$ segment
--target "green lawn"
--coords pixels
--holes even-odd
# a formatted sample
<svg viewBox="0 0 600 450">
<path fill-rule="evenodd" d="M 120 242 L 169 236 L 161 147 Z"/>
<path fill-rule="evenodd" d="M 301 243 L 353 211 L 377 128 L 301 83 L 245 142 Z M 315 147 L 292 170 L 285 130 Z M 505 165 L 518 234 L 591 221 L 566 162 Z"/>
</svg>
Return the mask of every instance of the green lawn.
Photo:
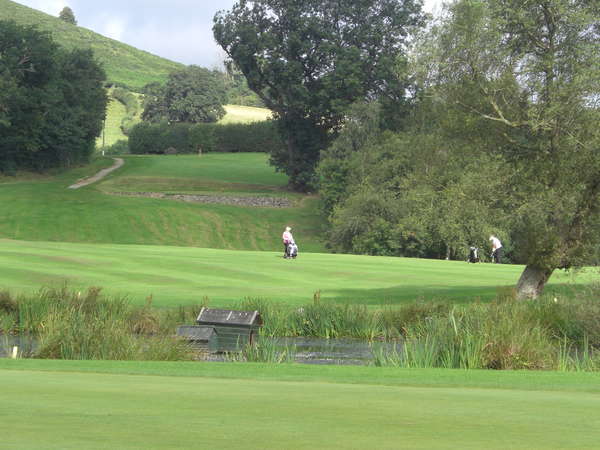
<svg viewBox="0 0 600 450">
<path fill-rule="evenodd" d="M 294 227 L 302 237 L 303 251 L 324 251 L 322 236 L 323 218 L 318 214 L 317 198 L 287 194 L 281 190 L 287 179 L 267 164 L 267 154 L 208 154 L 201 156 L 150 156 L 128 157 L 124 167 L 110 174 L 106 181 L 76 190 L 66 188 L 78 178 L 93 173 L 101 167 L 111 165 L 112 159 L 100 159 L 92 166 L 71 171 L 55 177 L 0 178 L 0 237 L 22 240 L 105 243 L 171 245 L 252 250 L 279 250 L 282 230 L 288 224 Z M 241 196 L 263 192 L 269 195 L 290 196 L 298 201 L 293 208 L 259 208 L 212 204 L 197 204 L 161 199 L 120 197 L 103 193 L 110 190 L 131 191 L 143 190 L 177 192 L 195 191 L 214 192 L 224 191 Z"/>
<path fill-rule="evenodd" d="M 182 304 L 199 304 L 205 296 L 209 298 L 211 306 L 230 305 L 247 297 L 258 297 L 293 305 L 301 305 L 311 301 L 315 291 L 320 290 L 323 299 L 371 305 L 397 304 L 418 299 L 450 299 L 457 302 L 469 302 L 477 299 L 488 300 L 497 295 L 499 289 L 514 287 L 523 266 L 510 265 L 472 264 L 456 261 L 312 253 L 301 253 L 297 260 L 284 260 L 279 252 L 238 251 L 167 246 L 99 244 L 79 244 L 59 242 L 36 242 L 0 240 L 0 288 L 7 288 L 14 292 L 33 291 L 44 285 L 57 286 L 67 281 L 73 289 L 100 285 L 109 294 L 126 294 L 138 305 L 151 295 L 156 306 L 176 306 Z M 566 288 L 573 280 L 567 275 L 559 273 L 552 277 L 548 290 Z M 591 273 L 577 276 L 579 282 L 590 281 L 595 275 Z M 297 235 L 302 250 L 302 234 Z"/>
<path fill-rule="evenodd" d="M 126 164 L 109 179 L 99 184 L 99 188 L 104 191 L 131 191 L 192 192 L 203 191 L 244 193 L 269 193 L 284 196 L 290 194 L 283 189 L 287 183 L 287 176 L 274 170 L 267 162 L 268 156 L 262 153 L 208 153 L 200 157 L 196 155 L 124 156 Z"/>
<path fill-rule="evenodd" d="M 388 369 L 384 368 L 212 363 L 163 363 L 0 360 L 0 383 L 11 388 L 3 390 L 0 416 L 3 426 L 2 446 L 9 448 L 87 449 L 92 448 L 223 448 L 234 449 L 391 448 L 513 448 L 517 449 L 572 448 L 597 448 L 600 433 L 600 373 L 519 372 Z"/>
</svg>

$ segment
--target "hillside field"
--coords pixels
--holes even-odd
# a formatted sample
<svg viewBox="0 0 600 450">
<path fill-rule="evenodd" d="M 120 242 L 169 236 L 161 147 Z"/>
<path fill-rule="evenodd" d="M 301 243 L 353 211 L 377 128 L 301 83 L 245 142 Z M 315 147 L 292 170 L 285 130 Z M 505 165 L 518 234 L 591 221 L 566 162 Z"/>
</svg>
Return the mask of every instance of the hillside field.
<svg viewBox="0 0 600 450">
<path fill-rule="evenodd" d="M 57 18 L 42 12 L 19 4 L 9 0 L 0 0 L 0 20 L 12 20 L 22 25 L 35 25 L 41 30 L 49 32 L 54 40 L 60 45 L 68 49 L 81 48 L 89 48 L 93 50 L 95 56 L 105 69 L 109 82 L 125 85 L 137 91 L 150 82 L 164 82 L 170 72 L 185 67 L 183 65 L 152 54 L 103 36 L 85 28 L 69 24 Z"/>
<path fill-rule="evenodd" d="M 8 448 L 39 448 L 41 441 L 47 449 L 84 448 L 154 449 L 211 448 L 312 449 L 483 448 L 490 449 L 595 448 L 600 438 L 600 374 L 594 373 L 519 372 L 484 371 L 434 370 L 365 367 L 215 363 L 174 363 L 87 361 L 0 360 L 0 381 L 6 387 L 0 417 L 4 426 L 2 444 Z"/>
</svg>

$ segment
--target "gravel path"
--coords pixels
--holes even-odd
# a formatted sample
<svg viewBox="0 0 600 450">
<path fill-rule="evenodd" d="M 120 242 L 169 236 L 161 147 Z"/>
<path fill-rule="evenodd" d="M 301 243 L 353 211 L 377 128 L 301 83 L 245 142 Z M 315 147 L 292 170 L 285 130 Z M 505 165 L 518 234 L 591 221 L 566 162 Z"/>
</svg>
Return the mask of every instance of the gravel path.
<svg viewBox="0 0 600 450">
<path fill-rule="evenodd" d="M 84 186 L 91 184 L 103 178 L 111 172 L 119 168 L 124 164 L 124 160 L 121 158 L 113 158 L 115 162 L 110 168 L 103 169 L 93 176 L 83 179 L 74 184 L 70 185 L 68 189 L 77 189 Z"/>
</svg>

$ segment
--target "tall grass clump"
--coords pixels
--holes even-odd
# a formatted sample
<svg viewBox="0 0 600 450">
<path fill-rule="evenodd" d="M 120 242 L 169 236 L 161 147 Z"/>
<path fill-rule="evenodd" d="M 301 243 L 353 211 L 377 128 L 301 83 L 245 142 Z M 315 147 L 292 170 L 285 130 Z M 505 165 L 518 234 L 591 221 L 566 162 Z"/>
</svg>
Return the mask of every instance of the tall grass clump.
<svg viewBox="0 0 600 450">
<path fill-rule="evenodd" d="M 272 339 L 266 339 L 262 336 L 258 336 L 257 342 L 251 344 L 249 343 L 243 346 L 239 352 L 231 352 L 226 355 L 227 361 L 240 362 L 251 362 L 274 363 L 291 363 L 295 361 L 296 351 L 296 347 L 288 345 L 282 347 L 277 345 Z"/>
<path fill-rule="evenodd" d="M 298 308 L 292 308 L 261 299 L 247 299 L 240 303 L 236 307 L 243 310 L 256 310 L 260 312 L 264 323 L 262 333 L 266 336 L 285 336 L 292 337 L 296 336 L 332 338 L 350 337 L 371 340 L 383 337 L 386 333 L 383 328 L 380 314 L 369 310 L 366 305 L 341 304 L 333 302 L 322 302 L 317 292 L 312 303 Z"/>
<path fill-rule="evenodd" d="M 158 313 L 152 310 L 151 305 L 141 308 L 132 307 L 124 297 L 103 297 L 100 288 L 90 288 L 86 291 L 72 291 L 64 286 L 57 289 L 42 289 L 35 295 L 19 297 L 16 301 L 17 311 L 10 314 L 4 314 L 0 324 L 4 324 L 10 317 L 14 317 L 14 321 L 10 322 L 14 331 L 29 336 L 38 342 L 34 357 L 56 359 L 73 359 L 172 360 L 191 359 L 192 355 L 186 344 L 174 338 L 172 329 L 169 334 L 160 334 Z"/>
</svg>

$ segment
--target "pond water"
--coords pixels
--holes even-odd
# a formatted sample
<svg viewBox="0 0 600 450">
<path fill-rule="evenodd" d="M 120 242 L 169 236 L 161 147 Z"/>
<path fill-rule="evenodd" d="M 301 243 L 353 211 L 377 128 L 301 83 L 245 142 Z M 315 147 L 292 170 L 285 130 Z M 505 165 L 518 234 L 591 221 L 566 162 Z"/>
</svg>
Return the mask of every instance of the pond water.
<svg viewBox="0 0 600 450">
<path fill-rule="evenodd" d="M 268 346 L 272 346 L 273 350 L 279 354 L 286 352 L 292 355 L 294 362 L 300 363 L 311 364 L 354 365 L 367 365 L 374 360 L 373 349 L 379 349 L 385 352 L 401 352 L 401 344 L 385 342 L 371 343 L 364 341 L 352 339 L 329 339 L 309 337 L 298 337 L 268 338 L 262 337 L 261 340 L 266 341 Z M 221 354 L 211 354 L 206 356 L 205 360 L 216 361 L 226 361 L 228 356 Z"/>
<path fill-rule="evenodd" d="M 366 365 L 373 361 L 373 349 L 378 349 L 387 352 L 401 352 L 401 344 L 385 342 L 371 343 L 364 341 L 352 339 L 331 339 L 304 337 L 270 338 L 262 337 L 261 339 L 267 341 L 267 345 L 271 346 L 276 353 L 286 352 L 292 355 L 294 362 L 310 364 L 359 365 Z M 14 345 L 19 347 L 19 357 L 30 357 L 34 352 L 37 346 L 37 342 L 29 336 L 0 335 L 0 357 L 5 358 L 10 356 Z M 227 355 L 217 353 L 204 355 L 203 360 L 216 361 L 227 361 Z"/>
</svg>

